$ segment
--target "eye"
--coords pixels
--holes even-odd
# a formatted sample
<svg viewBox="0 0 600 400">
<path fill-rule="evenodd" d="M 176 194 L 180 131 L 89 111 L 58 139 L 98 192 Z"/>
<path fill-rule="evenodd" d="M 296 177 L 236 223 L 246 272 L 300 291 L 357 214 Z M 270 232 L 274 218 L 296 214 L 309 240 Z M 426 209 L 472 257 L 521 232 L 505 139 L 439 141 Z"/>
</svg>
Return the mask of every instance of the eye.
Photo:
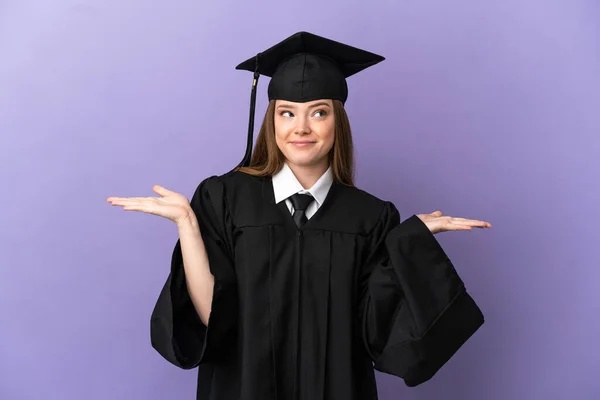
<svg viewBox="0 0 600 400">
<path fill-rule="evenodd" d="M 284 111 L 280 113 L 281 116 L 288 117 L 293 117 L 293 114 L 289 111 Z"/>
<path fill-rule="evenodd" d="M 319 116 L 325 116 L 328 114 L 323 110 L 320 110 L 316 111 L 314 115 L 318 117 Z"/>
</svg>

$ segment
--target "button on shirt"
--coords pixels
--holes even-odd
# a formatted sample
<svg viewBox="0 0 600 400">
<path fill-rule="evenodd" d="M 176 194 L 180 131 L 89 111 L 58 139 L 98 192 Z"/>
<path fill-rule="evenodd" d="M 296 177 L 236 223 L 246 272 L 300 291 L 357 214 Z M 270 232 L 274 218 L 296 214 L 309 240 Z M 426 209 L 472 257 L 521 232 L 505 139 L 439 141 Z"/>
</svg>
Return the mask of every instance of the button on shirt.
<svg viewBox="0 0 600 400">
<path fill-rule="evenodd" d="M 290 213 L 294 212 L 293 206 L 289 197 L 297 193 L 304 194 L 310 194 L 315 200 L 309 206 L 306 211 L 306 216 L 308 220 L 313 216 L 325 200 L 333 182 L 333 175 L 331 165 L 327 170 L 312 187 L 308 189 L 304 189 L 288 165 L 285 162 L 283 168 L 277 174 L 273 175 L 272 180 L 275 198 L 275 202 L 278 203 L 285 200 Z"/>
</svg>

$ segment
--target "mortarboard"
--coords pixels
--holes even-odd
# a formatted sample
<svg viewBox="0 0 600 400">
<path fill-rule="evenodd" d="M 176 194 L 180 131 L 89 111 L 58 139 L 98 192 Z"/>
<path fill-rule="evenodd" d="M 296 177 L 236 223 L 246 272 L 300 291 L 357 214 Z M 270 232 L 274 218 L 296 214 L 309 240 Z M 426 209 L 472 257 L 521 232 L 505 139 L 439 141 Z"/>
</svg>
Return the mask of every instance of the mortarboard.
<svg viewBox="0 0 600 400">
<path fill-rule="evenodd" d="M 254 77 L 251 94 L 249 123 L 246 153 L 238 167 L 249 165 L 251 156 L 253 142 L 254 120 L 257 84 L 260 75 L 271 77 L 268 89 L 268 100 L 285 100 L 293 102 L 305 102 L 321 99 L 328 99 L 339 100 L 343 103 L 347 100 L 348 92 L 346 78 L 384 60 L 382 56 L 306 32 L 299 32 L 238 65 L 236 69 L 254 72 Z"/>
</svg>

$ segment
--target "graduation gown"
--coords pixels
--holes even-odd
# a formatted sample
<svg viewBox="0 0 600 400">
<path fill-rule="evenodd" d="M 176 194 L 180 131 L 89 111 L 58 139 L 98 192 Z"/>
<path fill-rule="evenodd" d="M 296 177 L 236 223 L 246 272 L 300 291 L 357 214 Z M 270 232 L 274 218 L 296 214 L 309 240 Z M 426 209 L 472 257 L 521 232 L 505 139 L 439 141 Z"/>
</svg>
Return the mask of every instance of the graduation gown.
<svg viewBox="0 0 600 400">
<path fill-rule="evenodd" d="M 483 315 L 467 291 L 451 262 L 424 223 L 415 215 L 402 222 L 395 206 L 357 188 L 334 183 L 322 205 L 301 229 L 296 226 L 284 202 L 275 203 L 271 178 L 254 177 L 240 172 L 234 172 L 221 176 L 213 176 L 199 184 L 190 202 L 197 217 L 215 281 L 210 319 L 206 327 L 200 319 L 187 292 L 179 240 L 173 252 L 170 273 L 151 316 L 151 341 L 154 348 L 169 362 L 183 369 L 198 368 L 197 400 L 376 400 L 377 396 L 374 370 L 398 376 L 410 387 L 428 381 L 484 322 Z"/>
</svg>

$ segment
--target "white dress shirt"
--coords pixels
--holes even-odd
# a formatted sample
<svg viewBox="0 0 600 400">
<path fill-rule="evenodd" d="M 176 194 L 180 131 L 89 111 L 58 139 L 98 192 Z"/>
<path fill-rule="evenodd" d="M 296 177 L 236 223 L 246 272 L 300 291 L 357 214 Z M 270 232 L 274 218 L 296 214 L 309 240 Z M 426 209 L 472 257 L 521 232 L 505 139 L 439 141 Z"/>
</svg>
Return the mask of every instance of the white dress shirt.
<svg viewBox="0 0 600 400">
<path fill-rule="evenodd" d="M 306 216 L 308 220 L 313 216 L 325 200 L 333 182 L 333 175 L 331 165 L 327 170 L 312 187 L 308 189 L 304 189 L 288 165 L 285 162 L 283 168 L 276 174 L 272 178 L 275 200 L 278 203 L 285 200 L 290 213 L 294 212 L 293 206 L 289 197 L 297 193 L 304 194 L 310 194 L 315 200 L 309 206 L 306 211 Z"/>
</svg>

